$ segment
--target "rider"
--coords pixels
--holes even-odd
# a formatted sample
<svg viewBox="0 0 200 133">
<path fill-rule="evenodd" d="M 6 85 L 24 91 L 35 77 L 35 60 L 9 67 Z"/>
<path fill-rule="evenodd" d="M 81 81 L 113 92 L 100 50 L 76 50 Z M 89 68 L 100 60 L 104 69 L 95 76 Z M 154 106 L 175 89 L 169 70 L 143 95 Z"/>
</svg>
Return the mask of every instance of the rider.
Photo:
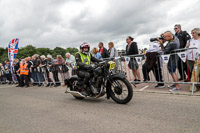
<svg viewBox="0 0 200 133">
<path fill-rule="evenodd" d="M 80 50 L 75 56 L 77 67 L 77 73 L 79 77 L 83 79 L 83 87 L 82 94 L 84 95 L 88 95 L 87 86 L 88 82 L 90 79 L 90 72 L 88 71 L 92 70 L 91 61 L 94 62 L 100 62 L 101 60 L 95 58 L 95 56 L 94 58 L 90 52 L 90 45 L 87 43 L 85 42 L 80 45 Z M 91 87 L 93 88 L 92 91 L 95 95 L 96 94 L 98 93 L 96 89 L 96 88 Z"/>
</svg>

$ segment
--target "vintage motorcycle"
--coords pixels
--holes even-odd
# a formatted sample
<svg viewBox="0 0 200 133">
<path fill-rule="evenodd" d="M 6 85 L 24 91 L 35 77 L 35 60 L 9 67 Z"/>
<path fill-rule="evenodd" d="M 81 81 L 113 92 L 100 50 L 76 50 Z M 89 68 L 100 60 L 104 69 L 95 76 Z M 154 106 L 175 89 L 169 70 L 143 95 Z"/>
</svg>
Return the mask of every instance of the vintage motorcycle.
<svg viewBox="0 0 200 133">
<path fill-rule="evenodd" d="M 91 77 L 87 86 L 87 92 L 89 92 L 89 95 L 87 96 L 81 94 L 82 86 L 83 86 L 82 81 L 82 79 L 76 75 L 73 75 L 68 81 L 68 87 L 66 91 L 66 93 L 70 93 L 71 94 L 77 99 L 83 99 L 86 97 L 91 97 L 98 98 L 104 96 L 105 94 L 107 95 L 107 99 L 110 99 L 110 97 L 117 103 L 121 104 L 125 104 L 132 100 L 133 94 L 133 90 L 132 86 L 128 80 L 126 78 L 126 73 L 117 71 L 119 72 L 114 71 L 116 63 L 110 60 L 105 60 L 107 61 L 103 61 L 97 64 L 93 64 L 92 67 L 93 68 L 90 73 L 91 75 Z M 98 94 L 94 94 L 92 90 L 94 90 L 92 89 L 96 88 L 98 92 Z"/>
</svg>

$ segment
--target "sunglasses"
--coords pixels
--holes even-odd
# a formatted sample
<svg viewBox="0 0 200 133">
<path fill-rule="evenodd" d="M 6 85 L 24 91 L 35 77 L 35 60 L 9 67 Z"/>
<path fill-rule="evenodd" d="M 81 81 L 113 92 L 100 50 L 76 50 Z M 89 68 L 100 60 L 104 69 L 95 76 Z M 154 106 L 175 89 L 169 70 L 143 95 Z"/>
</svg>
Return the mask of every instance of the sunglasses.
<svg viewBox="0 0 200 133">
<path fill-rule="evenodd" d="M 177 29 L 179 28 L 175 28 L 173 29 Z"/>
<path fill-rule="evenodd" d="M 191 34 L 195 34 L 195 32 L 191 32 Z"/>
</svg>

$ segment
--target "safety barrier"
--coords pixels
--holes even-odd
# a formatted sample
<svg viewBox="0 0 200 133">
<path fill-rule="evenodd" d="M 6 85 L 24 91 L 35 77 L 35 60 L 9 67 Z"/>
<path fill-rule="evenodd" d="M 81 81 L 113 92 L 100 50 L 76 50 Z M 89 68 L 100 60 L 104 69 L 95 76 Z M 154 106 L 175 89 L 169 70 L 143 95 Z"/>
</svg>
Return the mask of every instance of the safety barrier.
<svg viewBox="0 0 200 133">
<path fill-rule="evenodd" d="M 150 67 L 146 64 L 147 62 L 147 57 L 148 56 L 139 54 L 137 55 L 128 55 L 130 56 L 123 55 L 119 57 L 111 58 L 115 61 L 117 61 L 116 66 L 117 64 L 117 70 L 123 72 L 125 72 L 128 80 L 134 84 L 139 82 L 135 81 L 134 80 L 133 82 L 134 78 L 132 71 L 129 67 L 128 65 L 131 59 L 133 59 L 137 62 L 139 66 L 139 70 L 141 79 L 140 83 L 149 83 L 170 84 L 190 84 L 191 88 L 192 94 L 194 94 L 195 86 L 200 84 L 199 79 L 199 61 L 195 61 L 195 56 L 196 56 L 194 52 L 196 48 L 186 48 L 184 49 L 179 49 L 169 52 L 171 53 L 157 55 L 157 56 L 153 62 L 157 62 L 155 68 L 150 70 L 148 68 Z M 64 83 L 64 80 L 72 76 L 72 69 L 73 68 L 69 67 L 68 75 L 69 76 L 65 77 L 67 75 L 61 72 L 58 72 L 58 77 L 54 76 L 56 75 L 51 72 L 49 72 L 49 76 L 46 75 L 48 75 L 46 70 L 42 70 L 42 78 L 43 76 L 42 84 L 48 84 L 49 82 L 48 76 L 49 77 L 51 78 L 53 83 Z M 182 76 L 183 74 L 192 75 L 187 77 L 190 81 L 191 82 L 186 82 L 182 81 L 174 82 L 167 68 L 171 66 L 172 70 L 174 65 L 179 66 L 181 69 Z M 188 56 L 188 51 L 193 52 L 189 55 L 192 55 L 193 61 L 187 60 Z M 175 56 L 175 61 L 170 60 L 170 56 Z M 178 77 L 180 77 L 180 71 L 179 74 L 176 68 L 175 72 Z M 178 60 L 182 60 L 180 62 L 182 63 L 178 64 Z M 142 80 L 146 78 L 146 82 Z M 57 78 L 59 79 L 59 81 L 55 80 Z M 49 71 L 49 68 L 46 69 Z M 0 83 L 3 83 L 2 80 Z M 176 64 L 173 63 L 175 62 Z"/>
<path fill-rule="evenodd" d="M 194 90 L 195 86 L 200 84 L 199 79 L 199 67 L 200 62 L 195 60 L 196 54 L 195 50 L 198 48 L 183 48 L 185 49 L 180 49 L 174 50 L 169 53 L 165 54 L 158 54 L 153 62 L 157 62 L 155 68 L 150 70 L 149 71 L 148 67 L 146 63 L 147 61 L 147 57 L 145 54 L 141 55 L 142 54 L 134 55 L 115 57 L 115 61 L 116 59 L 120 60 L 119 59 L 123 60 L 118 64 L 118 68 L 126 72 L 128 80 L 135 84 L 139 82 L 133 81 L 134 77 L 131 71 L 132 71 L 128 66 L 130 60 L 133 59 L 137 62 L 139 66 L 139 70 L 141 79 L 145 79 L 146 76 L 146 81 L 141 80 L 140 83 L 148 83 L 169 84 L 190 84 L 192 95 L 194 94 Z M 173 70 L 177 76 L 178 77 L 180 77 L 180 72 L 183 76 L 184 74 L 188 75 L 188 78 L 189 82 L 180 81 L 176 82 L 174 82 L 172 77 L 170 75 L 168 68 L 168 67 L 172 68 L 169 70 L 174 69 L 173 66 L 176 66 L 176 70 Z M 188 57 L 188 52 L 191 52 L 190 55 L 193 61 L 189 60 Z M 172 55 L 173 57 L 174 55 L 174 61 L 170 59 Z M 178 70 L 178 66 L 181 70 L 179 73 Z M 154 52 L 148 52 L 151 53 L 156 53 Z M 178 62 L 180 59 L 180 63 Z M 145 73 L 147 74 L 149 75 L 145 75 Z"/>
</svg>

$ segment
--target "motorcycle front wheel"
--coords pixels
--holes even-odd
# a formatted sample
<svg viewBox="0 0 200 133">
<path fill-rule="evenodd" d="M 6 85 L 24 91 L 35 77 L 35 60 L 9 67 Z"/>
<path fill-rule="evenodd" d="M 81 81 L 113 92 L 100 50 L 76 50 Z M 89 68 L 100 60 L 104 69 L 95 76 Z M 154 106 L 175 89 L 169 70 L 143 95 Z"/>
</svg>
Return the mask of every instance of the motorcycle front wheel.
<svg viewBox="0 0 200 133">
<path fill-rule="evenodd" d="M 108 89 L 110 97 L 117 103 L 121 104 L 125 104 L 131 101 L 131 100 L 133 96 L 133 89 L 130 83 L 127 79 L 118 77 L 116 77 L 112 79 L 114 81 L 109 85 L 109 89 Z"/>
</svg>

